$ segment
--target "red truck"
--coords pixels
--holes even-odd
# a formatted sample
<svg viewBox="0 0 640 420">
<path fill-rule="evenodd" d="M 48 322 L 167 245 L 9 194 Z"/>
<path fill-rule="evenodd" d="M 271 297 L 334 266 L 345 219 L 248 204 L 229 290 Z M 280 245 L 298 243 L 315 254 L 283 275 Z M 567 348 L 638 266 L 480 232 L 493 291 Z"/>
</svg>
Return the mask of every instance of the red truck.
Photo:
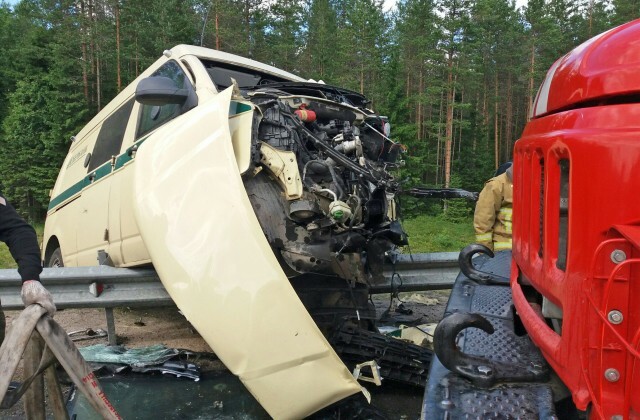
<svg viewBox="0 0 640 420">
<path fill-rule="evenodd" d="M 552 65 L 536 97 L 530 120 L 514 149 L 513 251 L 471 259 L 476 254 L 494 254 L 476 244 L 461 252 L 461 273 L 453 290 L 444 319 L 435 334 L 437 360 L 433 361 L 423 409 L 423 418 L 543 418 L 640 419 L 640 175 L 634 171 L 640 167 L 640 19 L 604 32 L 579 46 Z"/>
</svg>

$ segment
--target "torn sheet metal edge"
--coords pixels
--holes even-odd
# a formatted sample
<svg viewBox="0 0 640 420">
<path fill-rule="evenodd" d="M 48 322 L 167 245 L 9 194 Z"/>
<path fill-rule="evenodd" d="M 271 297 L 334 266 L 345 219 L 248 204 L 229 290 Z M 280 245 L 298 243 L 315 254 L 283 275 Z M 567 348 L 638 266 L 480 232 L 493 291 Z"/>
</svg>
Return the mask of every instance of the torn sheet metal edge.
<svg viewBox="0 0 640 420">
<path fill-rule="evenodd" d="M 230 370 L 239 378 L 273 418 L 301 418 L 361 390 L 360 386 L 323 336 L 295 293 L 268 244 L 251 206 L 239 173 L 231 143 L 227 116 L 231 92 L 228 88 L 208 102 L 189 112 L 189 118 L 173 125 L 173 129 L 161 138 L 150 137 L 137 151 L 134 179 L 134 212 L 143 239 L 162 282 L 176 304 Z"/>
<path fill-rule="evenodd" d="M 373 383 L 377 386 L 382 386 L 382 378 L 380 374 L 380 367 L 374 359 L 370 361 L 361 363 L 356 365 L 353 372 L 353 375 L 356 380 L 361 380 L 367 382 Z M 371 376 L 369 377 L 365 376 L 362 372 L 363 367 L 369 367 L 371 371 Z"/>
</svg>

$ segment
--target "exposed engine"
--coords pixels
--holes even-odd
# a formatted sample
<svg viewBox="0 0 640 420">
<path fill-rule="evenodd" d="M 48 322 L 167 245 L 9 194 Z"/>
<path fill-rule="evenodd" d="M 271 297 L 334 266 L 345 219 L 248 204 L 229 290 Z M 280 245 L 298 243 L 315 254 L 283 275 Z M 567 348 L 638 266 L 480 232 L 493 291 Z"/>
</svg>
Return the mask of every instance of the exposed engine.
<svg viewBox="0 0 640 420">
<path fill-rule="evenodd" d="M 406 236 L 397 220 L 394 198 L 399 186 L 388 170 L 398 167 L 396 161 L 403 147 L 389 139 L 389 125 L 385 118 L 366 108 L 367 101 L 361 94 L 323 84 L 286 82 L 259 86 L 243 93 L 256 105 L 253 140 L 255 169 L 245 180 L 247 191 L 266 236 L 287 274 L 292 278 L 305 273 L 329 275 L 365 284 L 381 281 L 384 254 L 395 246 L 406 244 Z"/>
</svg>

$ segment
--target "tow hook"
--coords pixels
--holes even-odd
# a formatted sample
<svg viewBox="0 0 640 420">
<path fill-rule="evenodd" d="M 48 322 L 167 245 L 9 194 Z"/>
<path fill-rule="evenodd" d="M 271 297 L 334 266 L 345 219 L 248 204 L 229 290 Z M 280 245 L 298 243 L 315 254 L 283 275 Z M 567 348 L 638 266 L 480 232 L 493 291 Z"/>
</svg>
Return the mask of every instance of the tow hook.
<svg viewBox="0 0 640 420">
<path fill-rule="evenodd" d="M 460 251 L 458 261 L 462 273 L 470 279 L 482 285 L 498 285 L 509 286 L 509 278 L 508 278 L 492 273 L 483 272 L 475 268 L 472 261 L 473 256 L 477 254 L 485 254 L 494 259 L 495 255 L 492 250 L 485 246 L 480 244 L 470 244 Z"/>
<path fill-rule="evenodd" d="M 499 363 L 486 358 L 467 354 L 461 351 L 456 344 L 456 338 L 461 331 L 467 328 L 477 328 L 489 334 L 493 334 L 495 330 L 492 324 L 484 317 L 475 313 L 454 313 L 444 318 L 437 326 L 434 333 L 434 350 L 441 363 L 449 370 L 471 380 L 477 386 L 481 388 L 488 388 L 500 382 L 536 381 L 546 377 L 544 366 L 532 365 L 523 369 L 522 365 L 514 365 L 506 363 Z"/>
</svg>

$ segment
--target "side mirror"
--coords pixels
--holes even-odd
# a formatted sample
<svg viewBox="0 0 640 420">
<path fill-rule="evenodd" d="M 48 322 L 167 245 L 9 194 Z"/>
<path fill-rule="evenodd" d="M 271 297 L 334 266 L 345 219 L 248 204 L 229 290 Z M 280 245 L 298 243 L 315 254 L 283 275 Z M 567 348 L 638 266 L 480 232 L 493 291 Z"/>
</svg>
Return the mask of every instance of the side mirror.
<svg viewBox="0 0 640 420">
<path fill-rule="evenodd" d="M 135 97 L 137 101 L 144 105 L 161 106 L 168 104 L 184 104 L 189 97 L 189 93 L 188 89 L 182 89 L 178 88 L 173 80 L 167 77 L 159 76 L 153 76 L 144 79 L 139 82 L 136 88 Z"/>
</svg>

